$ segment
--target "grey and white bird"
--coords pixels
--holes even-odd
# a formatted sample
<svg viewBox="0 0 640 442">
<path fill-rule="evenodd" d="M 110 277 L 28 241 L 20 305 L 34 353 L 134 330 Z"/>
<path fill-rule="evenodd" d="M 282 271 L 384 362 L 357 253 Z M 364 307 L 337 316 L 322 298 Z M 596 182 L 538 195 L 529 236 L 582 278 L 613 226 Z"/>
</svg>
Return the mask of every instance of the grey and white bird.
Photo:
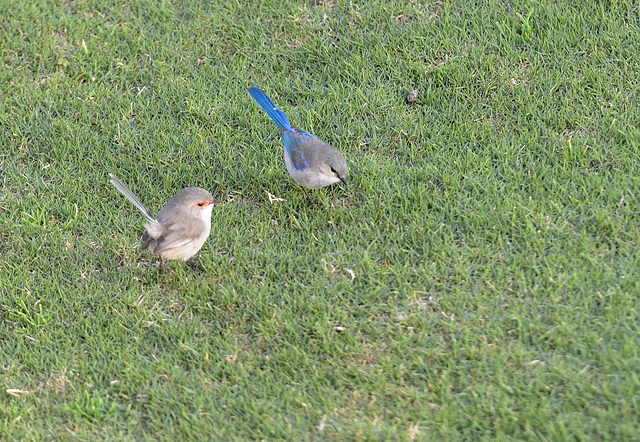
<svg viewBox="0 0 640 442">
<path fill-rule="evenodd" d="M 316 189 L 342 181 L 346 186 L 347 165 L 344 156 L 336 149 L 330 145 L 318 139 L 313 134 L 296 127 L 292 127 L 285 113 L 276 107 L 272 101 L 263 91 L 256 87 L 249 87 L 249 93 L 281 130 L 284 147 L 285 164 L 288 172 L 295 181 L 302 186 L 306 196 L 312 202 L 305 189 Z"/>
<path fill-rule="evenodd" d="M 186 261 L 196 255 L 193 265 L 194 269 L 197 265 L 200 250 L 210 234 L 213 205 L 222 201 L 213 198 L 207 190 L 197 187 L 189 187 L 181 189 L 176 195 L 171 198 L 155 218 L 150 210 L 146 208 L 129 188 L 113 174 L 109 173 L 110 181 L 145 217 L 147 222 L 141 240 L 141 250 L 148 249 L 159 257 L 160 263 L 160 268 L 162 272 L 162 259 Z"/>
</svg>

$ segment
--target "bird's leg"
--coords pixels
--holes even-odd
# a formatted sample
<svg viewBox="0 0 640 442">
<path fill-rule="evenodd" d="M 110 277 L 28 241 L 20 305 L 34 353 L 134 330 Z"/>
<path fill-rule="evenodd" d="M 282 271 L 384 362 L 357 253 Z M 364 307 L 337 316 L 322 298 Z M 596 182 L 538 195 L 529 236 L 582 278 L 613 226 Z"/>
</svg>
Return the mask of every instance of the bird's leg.
<svg viewBox="0 0 640 442">
<path fill-rule="evenodd" d="M 317 204 L 309 195 L 304 187 L 300 186 L 302 187 L 306 197 L 307 197 L 308 201 L 313 204 Z"/>
<path fill-rule="evenodd" d="M 195 259 L 194 259 L 190 261 L 189 262 L 194 270 L 196 270 L 198 264 L 200 253 L 199 251 L 195 256 Z"/>
<path fill-rule="evenodd" d="M 159 256 L 160 269 L 160 273 L 164 272 L 163 271 L 163 262 L 162 257 Z"/>
</svg>

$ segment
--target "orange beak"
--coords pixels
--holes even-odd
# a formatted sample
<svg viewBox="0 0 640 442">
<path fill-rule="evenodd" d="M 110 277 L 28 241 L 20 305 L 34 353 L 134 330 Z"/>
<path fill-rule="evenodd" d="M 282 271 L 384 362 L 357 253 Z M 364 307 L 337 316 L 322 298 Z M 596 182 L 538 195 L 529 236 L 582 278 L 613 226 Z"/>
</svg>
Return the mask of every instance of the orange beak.
<svg viewBox="0 0 640 442">
<path fill-rule="evenodd" d="M 194 204 L 201 208 L 207 207 L 208 206 L 212 204 L 216 204 L 222 202 L 221 200 L 213 199 L 215 200 L 208 201 L 204 201 Z"/>
</svg>

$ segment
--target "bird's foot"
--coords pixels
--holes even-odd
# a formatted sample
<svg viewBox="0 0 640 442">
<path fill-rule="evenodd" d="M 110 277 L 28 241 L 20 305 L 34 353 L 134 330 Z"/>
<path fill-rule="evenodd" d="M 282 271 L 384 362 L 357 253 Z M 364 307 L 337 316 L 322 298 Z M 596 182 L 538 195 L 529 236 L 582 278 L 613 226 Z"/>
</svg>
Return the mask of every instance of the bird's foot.
<svg viewBox="0 0 640 442">
<path fill-rule="evenodd" d="M 313 199 L 310 197 L 308 193 L 304 187 L 302 187 L 306 197 L 307 197 L 308 201 L 312 204 L 317 205 L 317 202 Z"/>
<path fill-rule="evenodd" d="M 195 271 L 197 268 L 200 254 L 198 253 L 195 257 L 195 259 L 186 261 L 187 263 L 191 265 L 192 269 Z"/>
</svg>

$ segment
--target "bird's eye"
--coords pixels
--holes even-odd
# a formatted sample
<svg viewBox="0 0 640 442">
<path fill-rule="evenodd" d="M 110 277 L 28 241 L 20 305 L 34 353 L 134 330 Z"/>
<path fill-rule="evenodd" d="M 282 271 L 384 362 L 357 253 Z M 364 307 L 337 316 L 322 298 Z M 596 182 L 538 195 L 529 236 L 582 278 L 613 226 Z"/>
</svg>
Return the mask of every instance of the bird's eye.
<svg viewBox="0 0 640 442">
<path fill-rule="evenodd" d="M 338 174 L 336 170 L 332 167 L 330 167 L 331 172 L 335 175 L 337 176 Z"/>
<path fill-rule="evenodd" d="M 202 202 L 196 204 L 200 207 L 203 207 L 204 203 Z"/>
</svg>

